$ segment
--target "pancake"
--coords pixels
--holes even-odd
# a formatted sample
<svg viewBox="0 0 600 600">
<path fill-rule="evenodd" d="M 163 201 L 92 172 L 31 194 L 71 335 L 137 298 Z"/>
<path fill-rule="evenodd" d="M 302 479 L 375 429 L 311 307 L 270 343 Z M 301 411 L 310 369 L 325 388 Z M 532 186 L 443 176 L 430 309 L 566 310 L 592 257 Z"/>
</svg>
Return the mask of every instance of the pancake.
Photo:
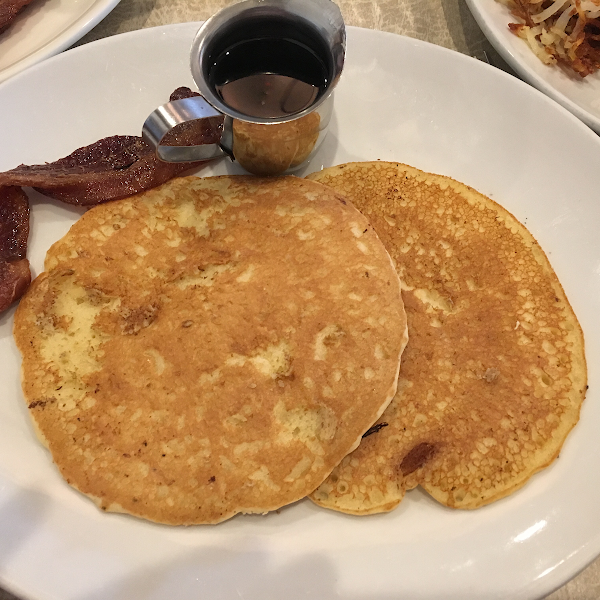
<svg viewBox="0 0 600 600">
<path fill-rule="evenodd" d="M 452 508 L 476 508 L 502 498 L 521 487 L 534 473 L 549 465 L 557 456 L 569 431 L 577 422 L 587 386 L 583 334 L 567 298 L 543 251 L 523 225 L 499 205 L 472 189 L 446 177 L 428 174 L 400 163 L 353 163 L 324 170 L 309 177 L 328 185 L 348 198 L 370 221 L 395 262 L 403 287 L 410 339 L 403 357 L 397 394 L 375 428 L 310 497 L 321 506 L 354 514 L 366 514 L 392 510 L 402 499 L 406 490 L 420 485 L 439 502 Z"/>
<path fill-rule="evenodd" d="M 33 420 L 64 478 L 105 510 L 124 512 L 166 524 L 218 523 L 238 513 L 264 513 L 300 499 L 317 487 L 381 414 L 395 393 L 401 352 L 406 342 L 406 319 L 401 302 L 399 281 L 387 252 L 363 216 L 330 188 L 294 177 L 265 180 L 249 177 L 190 178 L 175 179 L 153 190 L 91 209 L 47 253 L 44 272 L 36 279 L 16 311 L 14 335 L 23 357 L 23 390 Z"/>
</svg>

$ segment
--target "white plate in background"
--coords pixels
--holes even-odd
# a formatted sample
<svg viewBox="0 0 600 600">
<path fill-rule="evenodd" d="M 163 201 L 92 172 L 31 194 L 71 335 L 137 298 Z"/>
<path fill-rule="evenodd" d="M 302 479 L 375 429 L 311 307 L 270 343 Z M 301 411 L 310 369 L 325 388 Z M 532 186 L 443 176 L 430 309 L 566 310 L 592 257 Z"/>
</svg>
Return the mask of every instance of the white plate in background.
<svg viewBox="0 0 600 600">
<path fill-rule="evenodd" d="M 543 64 L 535 55 L 527 43 L 509 30 L 508 24 L 517 21 L 508 8 L 496 0 L 466 0 L 471 11 L 485 35 L 508 64 L 525 80 L 561 104 L 598 133 L 600 133 L 600 71 L 583 78 L 558 66 Z M 520 110 L 516 105 L 513 110 Z"/>
<path fill-rule="evenodd" d="M 306 172 L 352 160 L 394 160 L 458 179 L 500 202 L 529 228 L 548 254 L 586 334 L 590 389 L 578 424 L 568 438 L 558 460 L 512 496 L 472 512 L 447 509 L 416 489 L 392 513 L 359 518 L 322 510 L 306 500 L 266 516 L 238 516 L 218 526 L 168 527 L 101 511 L 62 480 L 47 451 L 36 440 L 20 389 L 20 358 L 12 339 L 13 308 L 0 316 L 0 584 L 31 600 L 239 600 L 354 600 L 539 599 L 566 582 L 600 553 L 600 380 L 600 236 L 600 138 L 563 108 L 520 80 L 469 57 L 416 40 L 370 30 L 349 28 L 346 66 L 335 95 L 335 111 L 330 133 Z M 112 134 L 138 134 L 147 115 L 179 85 L 192 85 L 187 53 L 199 24 L 181 24 L 129 33 L 85 45 L 44 62 L 0 85 L 0 104 L 11 118 L 0 120 L 0 170 L 57 159 L 80 147 Z M 64 234 L 82 210 L 34 198 L 29 256 L 37 274 L 49 245 Z M 225 160 L 198 172 L 204 175 L 237 171 Z M 43 89 L 42 98 L 27 92 Z"/>
<path fill-rule="evenodd" d="M 5 80 L 28 67 L 58 53 L 71 46 L 96 25 L 118 4 L 119 0 L 34 0 L 17 17 L 6 31 L 0 35 L 0 82 Z"/>
</svg>

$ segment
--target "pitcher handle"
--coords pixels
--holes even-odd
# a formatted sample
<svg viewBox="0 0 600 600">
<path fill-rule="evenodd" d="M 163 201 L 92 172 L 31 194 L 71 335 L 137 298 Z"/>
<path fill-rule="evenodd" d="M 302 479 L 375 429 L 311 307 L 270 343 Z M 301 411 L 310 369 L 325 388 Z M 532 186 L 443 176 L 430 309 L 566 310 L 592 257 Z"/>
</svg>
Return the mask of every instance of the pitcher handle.
<svg viewBox="0 0 600 600">
<path fill-rule="evenodd" d="M 220 157 L 231 154 L 221 146 L 224 130 L 223 124 L 224 116 L 199 95 L 169 102 L 159 107 L 150 114 L 144 123 L 142 129 L 142 137 L 150 145 L 155 148 L 159 159 L 166 162 L 189 162 L 202 161 Z M 194 127 L 197 132 L 209 133 L 208 138 L 210 142 L 197 145 L 188 145 L 206 136 L 199 133 L 194 134 Z M 181 128 L 186 123 L 191 124 L 186 128 Z"/>
</svg>

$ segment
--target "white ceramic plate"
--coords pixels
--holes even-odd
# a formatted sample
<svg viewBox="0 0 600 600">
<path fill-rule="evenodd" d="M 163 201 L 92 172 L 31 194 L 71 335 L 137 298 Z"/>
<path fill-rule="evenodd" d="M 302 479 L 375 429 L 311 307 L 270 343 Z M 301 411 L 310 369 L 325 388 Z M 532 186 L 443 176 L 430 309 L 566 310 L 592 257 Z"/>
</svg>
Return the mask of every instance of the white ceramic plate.
<svg viewBox="0 0 600 600">
<path fill-rule="evenodd" d="M 34 600 L 155 600 L 174 599 L 317 600 L 468 599 L 539 598 L 561 585 L 600 553 L 600 392 L 597 369 L 600 364 L 600 202 L 600 138 L 567 111 L 523 82 L 474 59 L 418 41 L 379 32 L 349 28 L 347 64 L 335 96 L 336 110 L 331 132 L 308 171 L 350 160 L 395 160 L 454 177 L 493 197 L 529 226 L 550 257 L 586 333 L 590 389 L 579 424 L 568 438 L 559 460 L 510 497 L 476 511 L 454 511 L 443 507 L 418 490 L 410 491 L 398 509 L 389 514 L 360 518 L 325 511 L 305 500 L 268 516 L 239 516 L 218 526 L 177 528 L 155 525 L 123 515 L 105 514 L 62 481 L 47 451 L 36 441 L 20 391 L 19 356 L 11 337 L 13 309 L 0 317 L 0 583 Z M 137 134 L 145 117 L 179 85 L 191 85 L 187 53 L 198 24 L 183 24 L 118 36 L 69 51 L 32 68 L 0 86 L 0 105 L 10 118 L 0 120 L 0 169 L 53 160 L 109 134 Z M 49 244 L 64 234 L 81 211 L 37 198 L 33 202 L 30 257 L 37 273 Z M 232 165 L 222 161 L 202 174 L 232 172 Z"/>
<path fill-rule="evenodd" d="M 5 80 L 28 67 L 60 52 L 72 45 L 96 25 L 118 4 L 119 0 L 35 0 L 22 11 L 12 24 L 0 37 L 0 82 Z"/>
<path fill-rule="evenodd" d="M 496 0 L 467 0 L 467 4 L 485 35 L 510 66 L 525 80 L 558 102 L 600 134 L 600 72 L 582 78 L 575 74 L 570 74 L 560 67 L 544 65 L 534 54 L 526 43 L 508 29 L 508 23 L 517 21 L 507 7 Z"/>
</svg>

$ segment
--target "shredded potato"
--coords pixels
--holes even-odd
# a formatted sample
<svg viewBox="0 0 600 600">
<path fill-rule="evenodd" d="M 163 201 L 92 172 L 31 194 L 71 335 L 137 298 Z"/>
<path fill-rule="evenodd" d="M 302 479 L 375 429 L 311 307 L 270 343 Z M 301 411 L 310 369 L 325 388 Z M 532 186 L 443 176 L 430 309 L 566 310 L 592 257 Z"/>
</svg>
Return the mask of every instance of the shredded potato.
<svg viewBox="0 0 600 600">
<path fill-rule="evenodd" d="M 546 64 L 561 64 L 571 68 L 583 78 L 600 68 L 600 0 L 498 0 L 510 8 L 514 16 L 519 19 L 519 23 L 509 23 L 509 29 L 526 41 L 538 58 Z"/>
</svg>

